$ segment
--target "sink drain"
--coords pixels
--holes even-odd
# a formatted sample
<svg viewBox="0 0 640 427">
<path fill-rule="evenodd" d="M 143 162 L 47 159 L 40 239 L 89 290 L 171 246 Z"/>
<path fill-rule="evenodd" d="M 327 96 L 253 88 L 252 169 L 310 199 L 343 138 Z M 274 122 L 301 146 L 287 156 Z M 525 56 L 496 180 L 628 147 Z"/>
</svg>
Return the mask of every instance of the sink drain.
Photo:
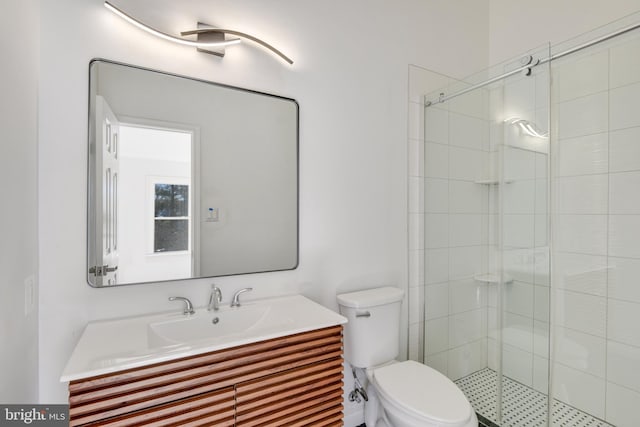
<svg viewBox="0 0 640 427">
<path fill-rule="evenodd" d="M 217 324 L 219 322 L 219 318 L 218 317 L 214 317 L 212 320 L 212 324 Z"/>
</svg>

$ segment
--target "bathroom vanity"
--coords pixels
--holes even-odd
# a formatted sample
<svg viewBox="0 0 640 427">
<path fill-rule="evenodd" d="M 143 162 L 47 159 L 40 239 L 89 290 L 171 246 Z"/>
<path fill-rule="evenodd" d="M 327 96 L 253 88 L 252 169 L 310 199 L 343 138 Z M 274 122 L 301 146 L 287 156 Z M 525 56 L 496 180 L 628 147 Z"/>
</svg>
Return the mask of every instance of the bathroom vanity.
<svg viewBox="0 0 640 427">
<path fill-rule="evenodd" d="M 140 425 L 167 426 L 171 425 L 190 426 L 341 426 L 343 405 L 343 358 L 342 325 L 346 322 L 345 318 L 301 296 L 293 296 L 247 303 L 237 308 L 225 307 L 216 312 L 200 309 L 192 316 L 173 313 L 89 323 L 75 349 L 60 381 L 69 381 L 70 426 L 129 426 Z M 179 336 L 182 329 L 185 337 L 183 342 L 173 343 Z M 207 322 L 210 329 L 208 338 L 203 336 Z M 228 319 L 239 326 L 226 325 Z"/>
</svg>

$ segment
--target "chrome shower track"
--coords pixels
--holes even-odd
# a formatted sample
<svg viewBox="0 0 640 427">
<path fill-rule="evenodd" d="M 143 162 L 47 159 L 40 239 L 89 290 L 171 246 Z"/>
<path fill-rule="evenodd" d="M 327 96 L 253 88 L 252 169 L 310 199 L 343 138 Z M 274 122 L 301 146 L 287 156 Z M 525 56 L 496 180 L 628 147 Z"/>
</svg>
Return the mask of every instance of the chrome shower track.
<svg viewBox="0 0 640 427">
<path fill-rule="evenodd" d="M 444 96 L 442 93 L 438 99 L 432 100 L 427 100 L 425 95 L 424 106 L 427 107 L 444 102 L 490 84 L 511 76 L 533 68 L 576 52 L 634 30 L 640 28 L 640 22 L 638 22 L 587 42 L 561 52 L 553 54 L 546 58 L 529 63 L 513 70 L 474 85 L 449 95 Z"/>
</svg>

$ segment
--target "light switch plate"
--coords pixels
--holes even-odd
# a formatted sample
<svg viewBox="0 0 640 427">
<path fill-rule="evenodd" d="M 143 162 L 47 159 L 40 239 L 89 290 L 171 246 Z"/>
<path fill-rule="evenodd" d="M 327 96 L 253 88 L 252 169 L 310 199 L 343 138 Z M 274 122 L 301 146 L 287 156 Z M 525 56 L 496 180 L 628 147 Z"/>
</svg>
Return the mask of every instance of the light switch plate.
<svg viewBox="0 0 640 427">
<path fill-rule="evenodd" d="M 24 279 L 24 310 L 25 316 L 30 315 L 34 311 L 35 305 L 35 276 L 31 275 Z"/>
<path fill-rule="evenodd" d="M 219 208 L 209 208 L 207 213 L 206 222 L 218 222 L 219 220 Z"/>
</svg>

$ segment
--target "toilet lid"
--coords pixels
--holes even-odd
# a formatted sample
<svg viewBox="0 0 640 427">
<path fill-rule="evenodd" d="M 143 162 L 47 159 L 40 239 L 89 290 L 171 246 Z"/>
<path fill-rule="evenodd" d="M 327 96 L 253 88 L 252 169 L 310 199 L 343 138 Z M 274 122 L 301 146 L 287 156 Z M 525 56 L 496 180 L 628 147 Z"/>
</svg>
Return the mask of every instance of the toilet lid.
<svg viewBox="0 0 640 427">
<path fill-rule="evenodd" d="M 416 416 L 436 421 L 442 423 L 448 423 L 452 424 L 461 423 L 469 419 L 471 408 L 469 403 L 463 393 L 451 380 L 434 369 L 414 361 L 405 361 L 375 369 L 374 376 L 380 393 L 399 406 Z"/>
</svg>

